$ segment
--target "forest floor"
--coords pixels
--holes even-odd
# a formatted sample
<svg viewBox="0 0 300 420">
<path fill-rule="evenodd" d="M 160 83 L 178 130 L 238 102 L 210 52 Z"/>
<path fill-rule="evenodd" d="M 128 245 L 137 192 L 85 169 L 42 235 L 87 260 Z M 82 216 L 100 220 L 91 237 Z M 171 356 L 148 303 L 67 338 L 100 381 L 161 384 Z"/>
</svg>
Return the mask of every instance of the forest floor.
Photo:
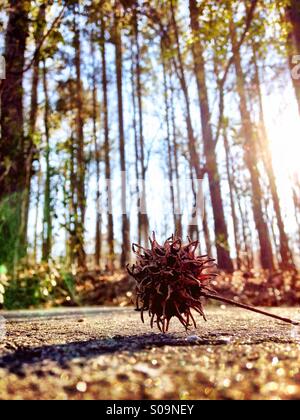
<svg viewBox="0 0 300 420">
<path fill-rule="evenodd" d="M 140 322 L 138 313 L 129 308 L 104 308 L 60 309 L 42 311 L 0 312 L 0 399 L 235 399 L 300 399 L 300 330 L 270 319 L 234 308 L 207 308 L 208 323 L 198 320 L 198 329 L 185 334 L 177 320 L 172 322 L 170 333 L 163 335 Z M 297 319 L 300 315 L 297 309 L 275 309 L 271 310 Z"/>
</svg>

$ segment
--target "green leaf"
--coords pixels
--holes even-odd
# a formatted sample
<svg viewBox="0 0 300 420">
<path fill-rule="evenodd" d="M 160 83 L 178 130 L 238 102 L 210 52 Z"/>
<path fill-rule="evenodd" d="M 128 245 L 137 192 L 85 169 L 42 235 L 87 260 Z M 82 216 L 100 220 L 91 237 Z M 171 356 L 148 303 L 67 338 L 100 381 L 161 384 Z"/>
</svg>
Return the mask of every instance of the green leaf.
<svg viewBox="0 0 300 420">
<path fill-rule="evenodd" d="M 0 265 L 0 275 L 6 275 L 8 271 L 7 272 L 7 267 L 4 265 Z"/>
</svg>

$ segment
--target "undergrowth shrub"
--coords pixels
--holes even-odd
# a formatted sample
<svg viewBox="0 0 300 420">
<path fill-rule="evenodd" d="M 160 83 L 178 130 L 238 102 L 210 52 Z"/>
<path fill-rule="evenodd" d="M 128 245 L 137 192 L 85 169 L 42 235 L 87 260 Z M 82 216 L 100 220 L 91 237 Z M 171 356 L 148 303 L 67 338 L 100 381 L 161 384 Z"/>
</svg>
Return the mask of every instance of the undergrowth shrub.
<svg viewBox="0 0 300 420">
<path fill-rule="evenodd" d="M 70 305 L 79 305 L 80 303 L 76 295 L 75 282 L 75 278 L 72 274 L 50 264 L 41 264 L 33 268 L 22 269 L 14 278 L 8 279 L 4 296 L 4 308 L 9 310 L 14 309 L 24 309 L 42 307 L 48 307 Z"/>
</svg>

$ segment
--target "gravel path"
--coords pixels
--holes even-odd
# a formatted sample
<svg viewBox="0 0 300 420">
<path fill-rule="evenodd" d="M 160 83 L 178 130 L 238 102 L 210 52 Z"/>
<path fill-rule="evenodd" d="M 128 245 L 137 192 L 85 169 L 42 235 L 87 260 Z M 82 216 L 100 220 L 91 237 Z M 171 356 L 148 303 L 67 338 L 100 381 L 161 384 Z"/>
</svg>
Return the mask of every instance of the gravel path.
<svg viewBox="0 0 300 420">
<path fill-rule="evenodd" d="M 0 399 L 290 399 L 300 398 L 300 330 L 270 319 L 233 308 L 207 309 L 208 323 L 198 320 L 198 329 L 186 334 L 179 323 L 173 321 L 169 334 L 163 335 L 140 322 L 139 314 L 130 309 L 106 308 L 69 309 L 29 312 L 0 313 L 0 328 Z M 294 318 L 299 318 L 300 312 L 294 309 L 272 310 Z"/>
</svg>

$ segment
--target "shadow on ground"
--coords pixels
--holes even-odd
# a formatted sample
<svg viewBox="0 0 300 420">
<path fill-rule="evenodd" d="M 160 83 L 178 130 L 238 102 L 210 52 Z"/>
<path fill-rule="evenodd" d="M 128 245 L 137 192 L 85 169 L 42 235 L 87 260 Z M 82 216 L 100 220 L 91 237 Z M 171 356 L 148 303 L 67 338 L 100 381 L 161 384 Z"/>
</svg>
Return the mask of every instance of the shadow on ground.
<svg viewBox="0 0 300 420">
<path fill-rule="evenodd" d="M 87 359 L 107 354 L 111 354 L 122 351 L 133 352 L 137 352 L 155 347 L 172 346 L 181 347 L 207 345 L 211 344 L 216 345 L 223 345 L 224 341 L 215 337 L 198 339 L 199 340 L 190 340 L 183 336 L 182 337 L 171 334 L 152 334 L 147 334 L 127 336 L 115 336 L 112 338 L 96 340 L 80 341 L 57 345 L 48 345 L 32 348 L 20 348 L 10 354 L 0 358 L 0 367 L 8 369 L 10 372 L 22 375 L 22 369 L 24 365 L 36 364 L 45 361 L 54 361 L 58 363 L 60 367 L 67 368 L 69 362 L 76 358 L 80 358 Z"/>
</svg>

